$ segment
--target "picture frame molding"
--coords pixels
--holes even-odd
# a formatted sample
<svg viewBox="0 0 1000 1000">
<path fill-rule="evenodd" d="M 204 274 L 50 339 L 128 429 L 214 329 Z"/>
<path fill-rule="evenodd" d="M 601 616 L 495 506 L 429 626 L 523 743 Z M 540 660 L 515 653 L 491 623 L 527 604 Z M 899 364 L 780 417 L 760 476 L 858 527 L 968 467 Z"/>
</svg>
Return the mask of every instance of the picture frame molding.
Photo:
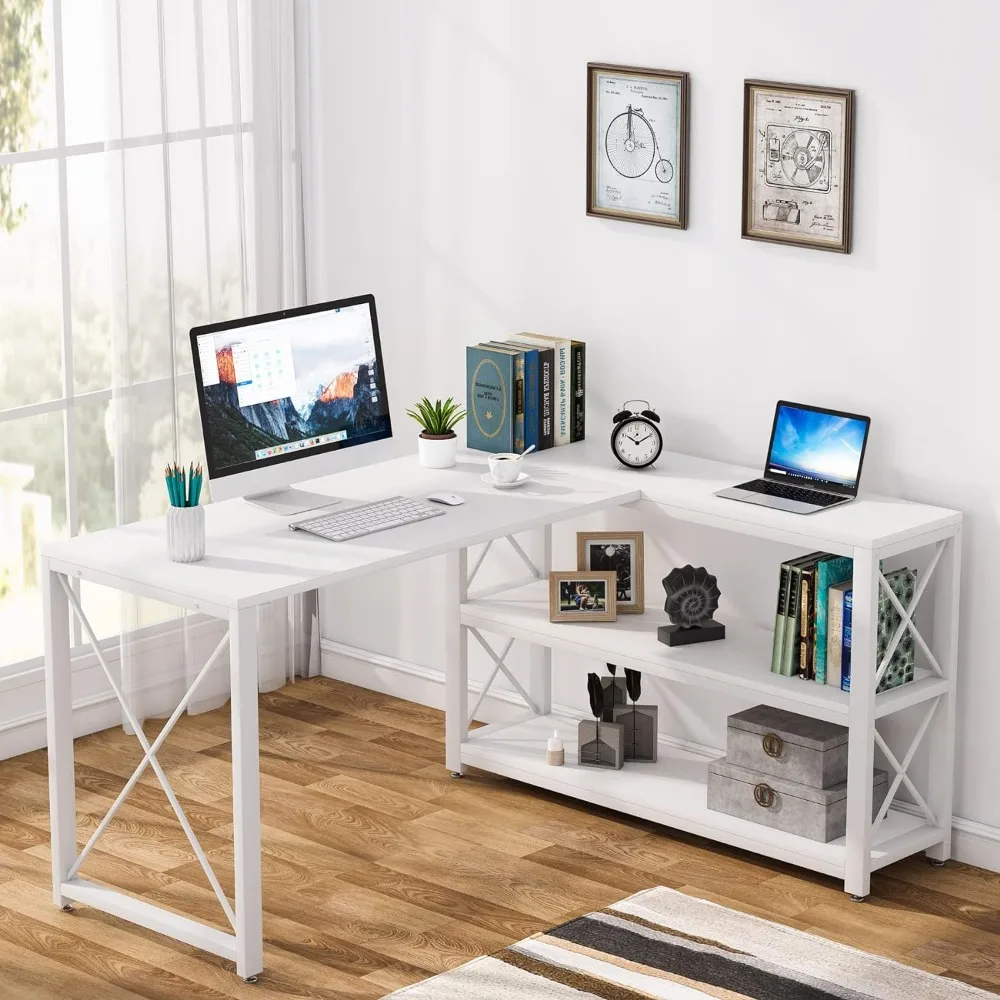
<svg viewBox="0 0 1000 1000">
<path fill-rule="evenodd" d="M 653 225 L 682 230 L 686 230 L 688 221 L 688 179 L 690 74 L 683 71 L 626 66 L 616 64 L 587 62 L 587 117 L 586 138 L 587 148 L 586 171 L 586 214 L 591 217 Z M 604 72 L 675 79 L 679 82 L 680 117 L 678 155 L 678 210 L 676 219 L 656 217 L 639 213 L 625 212 L 597 208 L 594 197 L 595 169 L 595 141 L 596 113 L 593 83 L 598 72 Z"/>
<path fill-rule="evenodd" d="M 744 79 L 742 159 L 741 235 L 743 239 L 781 245 L 786 245 L 846 254 L 851 253 L 853 219 L 855 90 L 851 89 L 753 79 Z M 841 244 L 824 244 L 784 235 L 752 232 L 748 225 L 748 214 L 751 209 L 752 136 L 753 122 L 751 95 L 755 88 L 782 90 L 816 96 L 828 95 L 844 99 L 844 144 L 843 213 Z"/>
<path fill-rule="evenodd" d="M 616 614 L 640 614 L 644 612 L 644 530 L 627 530 L 625 531 L 577 531 L 577 557 L 578 571 L 593 572 L 586 564 L 588 542 L 592 540 L 612 540 L 619 539 L 632 541 L 635 546 L 635 562 L 632 585 L 633 602 L 618 602 L 616 593 Z"/>
<path fill-rule="evenodd" d="M 618 575 L 613 571 L 583 571 L 575 570 L 553 571 L 549 573 L 549 618 L 551 622 L 615 622 L 617 615 L 616 584 Z M 585 581 L 588 580 L 601 580 L 607 584 L 607 605 L 604 611 L 584 612 L 562 612 L 559 607 L 559 583 L 566 581 Z"/>
</svg>

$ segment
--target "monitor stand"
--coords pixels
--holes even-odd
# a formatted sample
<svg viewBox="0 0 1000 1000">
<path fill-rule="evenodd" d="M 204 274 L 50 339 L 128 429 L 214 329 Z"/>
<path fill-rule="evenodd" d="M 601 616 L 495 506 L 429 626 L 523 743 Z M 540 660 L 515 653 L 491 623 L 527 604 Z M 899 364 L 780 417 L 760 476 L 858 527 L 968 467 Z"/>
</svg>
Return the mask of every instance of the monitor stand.
<svg viewBox="0 0 1000 1000">
<path fill-rule="evenodd" d="M 244 501 L 279 516 L 288 516 L 338 504 L 342 501 L 338 498 L 290 488 L 284 488 L 278 490 L 245 496 Z"/>
</svg>

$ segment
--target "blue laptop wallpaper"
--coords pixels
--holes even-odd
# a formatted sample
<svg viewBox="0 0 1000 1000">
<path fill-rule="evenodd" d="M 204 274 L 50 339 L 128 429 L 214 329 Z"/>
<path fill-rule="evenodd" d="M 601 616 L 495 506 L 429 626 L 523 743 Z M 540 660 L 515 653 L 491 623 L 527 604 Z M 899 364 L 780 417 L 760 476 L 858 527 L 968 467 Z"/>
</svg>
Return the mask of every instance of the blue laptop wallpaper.
<svg viewBox="0 0 1000 1000">
<path fill-rule="evenodd" d="M 857 482 L 866 432 L 866 421 L 789 406 L 779 406 L 777 415 L 773 442 L 767 469 L 769 473 L 791 474 L 819 481 L 853 487 Z"/>
</svg>

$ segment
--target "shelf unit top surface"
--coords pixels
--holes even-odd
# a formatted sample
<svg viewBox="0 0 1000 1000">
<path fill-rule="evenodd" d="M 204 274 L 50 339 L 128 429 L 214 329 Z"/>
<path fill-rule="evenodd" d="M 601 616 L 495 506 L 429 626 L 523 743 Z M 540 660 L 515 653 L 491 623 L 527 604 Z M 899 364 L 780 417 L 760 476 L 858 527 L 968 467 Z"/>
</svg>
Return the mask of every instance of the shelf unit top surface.
<svg viewBox="0 0 1000 1000">
<path fill-rule="evenodd" d="M 528 459 L 531 474 L 543 479 L 547 477 L 570 483 L 576 478 L 600 478 L 624 487 L 630 484 L 641 491 L 643 499 L 665 506 L 672 516 L 742 533 L 786 540 L 793 544 L 812 544 L 813 548 L 845 552 L 852 547 L 877 548 L 961 523 L 960 511 L 862 492 L 856 501 L 805 516 L 713 496 L 715 491 L 759 477 L 762 470 L 736 466 L 699 457 L 664 451 L 653 468 L 637 471 L 624 469 L 617 463 L 603 434 L 565 447 L 551 449 Z"/>
<path fill-rule="evenodd" d="M 707 809 L 707 770 L 709 758 L 660 744 L 657 763 L 628 763 L 621 771 L 577 765 L 577 722 L 557 715 L 534 716 L 507 726 L 499 724 L 471 732 L 463 748 L 463 761 L 531 784 L 683 830 L 833 873 L 841 871 L 845 857 L 844 837 L 824 844 Z M 934 831 L 921 818 L 891 809 L 873 838 L 872 859 L 875 866 L 891 854 L 896 843 L 924 835 L 928 843 L 934 840 Z M 555 732 L 564 740 L 566 765 L 559 767 L 546 765 L 546 740 Z"/>
<path fill-rule="evenodd" d="M 850 695 L 830 685 L 772 673 L 770 669 L 773 632 L 737 619 L 727 621 L 726 639 L 670 648 L 657 640 L 657 627 L 669 621 L 661 609 L 648 609 L 644 614 L 620 615 L 615 623 L 549 622 L 548 586 L 544 580 L 464 604 L 461 611 L 464 624 L 572 653 L 584 660 L 607 661 L 680 682 L 708 688 L 744 691 L 754 697 L 808 715 L 847 725 Z M 914 681 L 876 696 L 876 717 L 881 717 L 948 691 L 948 682 L 920 669 Z"/>
</svg>

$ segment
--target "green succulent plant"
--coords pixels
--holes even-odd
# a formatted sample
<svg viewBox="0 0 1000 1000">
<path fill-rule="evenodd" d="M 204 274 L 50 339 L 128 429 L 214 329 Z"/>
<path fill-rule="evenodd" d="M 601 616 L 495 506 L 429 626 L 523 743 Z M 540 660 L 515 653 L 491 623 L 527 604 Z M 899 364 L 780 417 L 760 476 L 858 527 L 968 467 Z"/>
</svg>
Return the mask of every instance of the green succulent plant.
<svg viewBox="0 0 1000 1000">
<path fill-rule="evenodd" d="M 446 436 L 454 433 L 454 428 L 466 416 L 466 411 L 451 397 L 444 401 L 438 400 L 432 402 L 425 396 L 413 408 L 406 411 L 408 415 L 420 424 L 424 433 L 429 436 Z"/>
</svg>

